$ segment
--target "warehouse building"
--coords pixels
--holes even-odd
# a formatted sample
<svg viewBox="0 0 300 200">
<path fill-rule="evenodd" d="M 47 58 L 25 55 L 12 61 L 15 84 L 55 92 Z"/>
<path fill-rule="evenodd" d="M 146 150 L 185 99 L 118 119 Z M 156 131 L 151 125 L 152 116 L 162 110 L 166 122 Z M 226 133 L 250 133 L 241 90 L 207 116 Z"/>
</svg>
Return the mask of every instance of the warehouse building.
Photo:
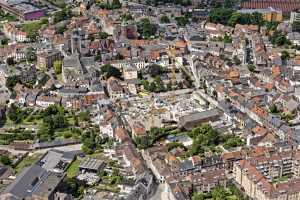
<svg viewBox="0 0 300 200">
<path fill-rule="evenodd" d="M 40 18 L 45 16 L 45 11 L 42 9 L 37 8 L 31 1 L 27 0 L 0 0 L 0 8 L 6 12 L 10 13 L 10 14 L 15 16 L 21 20 L 27 21 L 40 19 Z"/>
</svg>

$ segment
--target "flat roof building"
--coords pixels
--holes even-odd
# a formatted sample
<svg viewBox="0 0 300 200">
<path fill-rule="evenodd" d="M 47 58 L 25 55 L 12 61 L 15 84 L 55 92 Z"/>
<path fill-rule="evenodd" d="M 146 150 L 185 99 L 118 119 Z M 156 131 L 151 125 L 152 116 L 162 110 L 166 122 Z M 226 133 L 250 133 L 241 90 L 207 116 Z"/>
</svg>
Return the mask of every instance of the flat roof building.
<svg viewBox="0 0 300 200">
<path fill-rule="evenodd" d="M 184 128 L 186 130 L 190 130 L 199 125 L 203 123 L 207 123 L 211 121 L 217 121 L 220 117 L 220 110 L 216 109 L 213 109 L 201 112 L 197 112 L 187 115 L 183 116 L 179 118 L 179 126 L 180 128 Z"/>
<path fill-rule="evenodd" d="M 100 172 L 100 170 L 104 168 L 105 164 L 104 161 L 96 159 L 88 158 L 84 160 L 83 160 L 80 165 L 79 168 L 80 170 L 85 172 L 96 173 Z"/>
<path fill-rule="evenodd" d="M 32 2 L 33 1 L 25 0 L 0 0 L 0 8 L 9 13 L 17 17 L 21 20 L 25 20 L 26 21 L 31 20 L 35 20 L 40 19 L 40 18 L 45 16 L 45 11 L 42 9 L 36 7 Z"/>
</svg>

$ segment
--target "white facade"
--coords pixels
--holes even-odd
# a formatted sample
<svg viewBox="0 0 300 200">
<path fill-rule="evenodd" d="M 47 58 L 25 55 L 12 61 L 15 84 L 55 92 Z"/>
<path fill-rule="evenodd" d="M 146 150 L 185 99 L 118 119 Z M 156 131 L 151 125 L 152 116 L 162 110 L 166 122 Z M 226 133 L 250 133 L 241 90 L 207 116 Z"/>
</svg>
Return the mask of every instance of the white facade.
<svg viewBox="0 0 300 200">
<path fill-rule="evenodd" d="M 295 12 L 291 12 L 290 19 L 290 23 L 292 24 L 296 21 L 300 21 L 300 13 Z"/>
</svg>

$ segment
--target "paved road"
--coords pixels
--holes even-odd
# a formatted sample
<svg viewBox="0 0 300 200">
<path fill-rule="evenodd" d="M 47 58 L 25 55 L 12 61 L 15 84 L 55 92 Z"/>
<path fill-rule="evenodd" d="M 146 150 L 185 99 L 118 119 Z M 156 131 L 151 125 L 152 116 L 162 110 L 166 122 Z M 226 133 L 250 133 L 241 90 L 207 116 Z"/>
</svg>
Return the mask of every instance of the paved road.
<svg viewBox="0 0 300 200">
<path fill-rule="evenodd" d="M 163 184 L 159 184 L 159 185 L 154 196 L 151 197 L 150 200 L 169 200 L 166 189 L 166 185 L 165 183 Z"/>
<path fill-rule="evenodd" d="M 55 149 L 63 151 L 77 151 L 81 149 L 81 144 L 74 144 L 76 145 L 71 145 L 59 147 L 50 148 L 35 150 L 31 152 L 37 153 L 41 153 L 42 154 L 47 152 L 48 150 Z M 20 153 L 24 153 L 28 151 L 24 151 L 14 150 L 14 149 L 9 147 L 9 146 L 4 145 L 0 145 L 0 150 L 6 150 L 15 155 Z"/>
<path fill-rule="evenodd" d="M 19 153 L 24 153 L 27 151 L 23 151 L 15 150 L 13 149 L 8 146 L 4 145 L 0 145 L 0 150 L 5 150 L 9 152 L 14 155 L 21 154 Z"/>
<path fill-rule="evenodd" d="M 33 152 L 40 153 L 45 153 L 49 150 L 54 149 L 68 152 L 72 151 L 76 151 L 81 150 L 81 144 L 74 144 L 76 145 L 71 145 L 59 147 L 49 148 L 44 149 L 36 150 Z"/>
</svg>

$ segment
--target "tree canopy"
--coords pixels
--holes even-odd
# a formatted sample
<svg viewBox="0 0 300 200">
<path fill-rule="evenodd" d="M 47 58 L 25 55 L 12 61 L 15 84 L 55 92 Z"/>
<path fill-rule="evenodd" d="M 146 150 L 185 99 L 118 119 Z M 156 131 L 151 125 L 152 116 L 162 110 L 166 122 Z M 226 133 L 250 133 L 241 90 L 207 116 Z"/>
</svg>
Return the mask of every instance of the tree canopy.
<svg viewBox="0 0 300 200">
<path fill-rule="evenodd" d="M 278 46 L 289 45 L 291 44 L 290 40 L 287 39 L 285 34 L 281 31 L 277 31 L 277 30 L 269 37 L 271 38 L 269 38 L 272 44 Z"/>
<path fill-rule="evenodd" d="M 155 6 L 160 5 L 173 4 L 175 5 L 188 6 L 192 4 L 191 0 L 148 0 L 145 2 L 149 5 Z"/>
<path fill-rule="evenodd" d="M 252 24 L 260 26 L 262 26 L 264 22 L 261 14 L 256 12 L 252 14 L 235 12 L 234 10 L 230 8 L 225 8 L 220 7 L 212 9 L 211 10 L 209 14 L 209 21 L 215 23 L 219 23 L 224 25 L 233 26 L 233 27 L 237 24 Z"/>
<path fill-rule="evenodd" d="M 54 70 L 54 71 L 57 75 L 62 73 L 62 61 L 60 60 L 56 60 L 56 62 L 55 60 L 53 64 Z"/>
<path fill-rule="evenodd" d="M 209 14 L 209 21 L 213 23 L 220 23 L 226 25 L 230 18 L 234 12 L 232 9 L 224 8 L 215 8 L 211 10 Z"/>
<path fill-rule="evenodd" d="M 5 155 L 0 155 L 0 162 L 4 165 L 11 165 L 12 163 L 11 159 L 7 156 Z"/>
<path fill-rule="evenodd" d="M 155 77 L 160 75 L 162 74 L 164 70 L 163 70 L 162 66 L 161 66 L 157 64 L 152 64 L 148 66 L 147 73 L 149 73 L 151 77 Z"/>
<path fill-rule="evenodd" d="M 168 16 L 166 15 L 164 15 L 160 18 L 160 22 L 163 23 L 170 23 L 170 20 Z"/>
<path fill-rule="evenodd" d="M 256 68 L 255 65 L 251 64 L 250 64 L 247 66 L 249 71 L 251 72 L 255 72 Z"/>
<path fill-rule="evenodd" d="M 15 75 L 11 76 L 9 76 L 6 80 L 6 87 L 12 91 L 15 86 L 19 81 L 19 77 Z"/>
<path fill-rule="evenodd" d="M 37 59 L 36 52 L 34 48 L 30 47 L 26 49 L 26 57 L 27 61 L 33 62 L 34 61 Z"/>
<path fill-rule="evenodd" d="M 26 110 L 22 110 L 19 106 L 15 104 L 11 104 L 11 106 L 9 107 L 7 115 L 10 120 L 17 124 L 21 122 L 22 122 L 23 118 L 27 115 L 27 111 Z"/>
<path fill-rule="evenodd" d="M 187 25 L 189 23 L 189 19 L 185 16 L 180 16 L 182 17 L 176 17 L 175 19 L 177 23 L 178 26 L 183 26 L 183 27 Z"/>
<path fill-rule="evenodd" d="M 100 73 L 106 77 L 107 79 L 112 76 L 116 78 L 120 79 L 122 74 L 121 73 L 119 69 L 109 64 L 105 64 L 107 65 L 103 65 L 100 70 Z"/>
<path fill-rule="evenodd" d="M 143 18 L 142 20 L 137 23 L 137 30 L 140 35 L 143 39 L 147 39 L 154 38 L 157 31 L 157 27 L 156 24 L 152 24 L 148 18 Z"/>
<path fill-rule="evenodd" d="M 113 10 L 114 9 L 118 9 L 122 7 L 122 5 L 119 0 L 113 0 L 110 4 L 109 2 L 105 3 L 106 2 L 97 3 L 98 6 L 103 9 Z"/>
</svg>

